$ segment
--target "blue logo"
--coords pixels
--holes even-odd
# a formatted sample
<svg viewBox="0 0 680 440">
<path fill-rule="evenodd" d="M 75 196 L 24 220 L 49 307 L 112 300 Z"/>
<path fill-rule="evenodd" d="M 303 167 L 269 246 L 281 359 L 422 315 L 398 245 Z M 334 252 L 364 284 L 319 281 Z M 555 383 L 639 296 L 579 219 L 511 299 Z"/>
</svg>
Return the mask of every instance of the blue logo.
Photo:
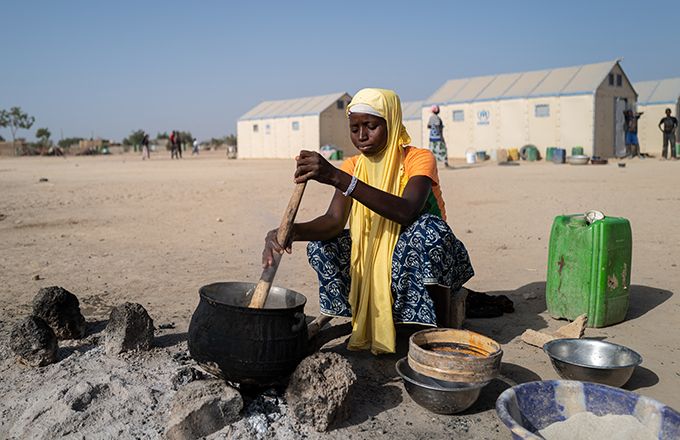
<svg viewBox="0 0 680 440">
<path fill-rule="evenodd" d="M 477 112 L 477 124 L 480 125 L 488 125 L 490 122 L 490 112 L 486 110 L 481 110 Z"/>
</svg>

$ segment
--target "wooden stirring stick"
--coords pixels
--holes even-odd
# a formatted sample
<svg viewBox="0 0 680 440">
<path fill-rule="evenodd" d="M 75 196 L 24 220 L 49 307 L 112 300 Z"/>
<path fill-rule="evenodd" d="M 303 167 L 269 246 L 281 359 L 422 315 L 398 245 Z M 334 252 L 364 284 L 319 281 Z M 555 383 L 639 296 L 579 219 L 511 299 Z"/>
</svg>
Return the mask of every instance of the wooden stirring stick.
<svg viewBox="0 0 680 440">
<path fill-rule="evenodd" d="M 283 217 L 277 233 L 277 240 L 284 247 L 290 238 L 292 231 L 292 227 L 306 186 L 306 182 L 296 185 Z M 248 307 L 251 308 L 262 308 L 265 304 L 282 255 L 274 252 L 274 259 L 273 264 L 264 270 L 256 287 Z"/>
</svg>

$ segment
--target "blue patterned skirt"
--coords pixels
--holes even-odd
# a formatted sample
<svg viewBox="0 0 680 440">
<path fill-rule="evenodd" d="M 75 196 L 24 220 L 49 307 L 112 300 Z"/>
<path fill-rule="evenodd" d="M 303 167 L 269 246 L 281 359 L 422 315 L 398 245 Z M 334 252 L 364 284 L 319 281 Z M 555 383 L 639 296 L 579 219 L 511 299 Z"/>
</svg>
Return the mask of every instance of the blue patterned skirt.
<svg viewBox="0 0 680 440">
<path fill-rule="evenodd" d="M 424 214 L 401 232 L 394 251 L 392 261 L 391 287 L 393 298 L 393 318 L 395 323 L 414 323 L 436 327 L 436 317 L 433 302 L 426 289 L 426 285 L 438 285 L 451 288 L 452 294 L 462 287 L 474 274 L 466 248 L 455 236 L 449 226 L 439 217 L 429 214 Z M 351 242 L 349 231 L 345 230 L 337 237 L 331 240 L 308 242 L 307 253 L 310 264 L 317 273 L 320 285 L 320 310 L 322 314 L 340 317 L 352 317 L 351 308 L 348 300 L 351 282 L 350 275 L 350 264 Z"/>
</svg>

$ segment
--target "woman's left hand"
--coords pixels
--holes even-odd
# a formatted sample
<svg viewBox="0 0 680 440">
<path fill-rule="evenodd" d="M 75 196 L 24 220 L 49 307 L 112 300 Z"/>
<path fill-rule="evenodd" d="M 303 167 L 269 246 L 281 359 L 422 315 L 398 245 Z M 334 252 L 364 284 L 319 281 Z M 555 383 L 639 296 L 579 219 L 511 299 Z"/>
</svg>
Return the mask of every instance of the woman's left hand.
<svg viewBox="0 0 680 440">
<path fill-rule="evenodd" d="M 296 183 L 302 183 L 311 180 L 315 180 L 321 183 L 336 186 L 338 179 L 339 170 L 332 165 L 322 156 L 317 152 L 302 150 L 296 158 L 297 164 L 297 168 L 294 175 Z"/>
</svg>

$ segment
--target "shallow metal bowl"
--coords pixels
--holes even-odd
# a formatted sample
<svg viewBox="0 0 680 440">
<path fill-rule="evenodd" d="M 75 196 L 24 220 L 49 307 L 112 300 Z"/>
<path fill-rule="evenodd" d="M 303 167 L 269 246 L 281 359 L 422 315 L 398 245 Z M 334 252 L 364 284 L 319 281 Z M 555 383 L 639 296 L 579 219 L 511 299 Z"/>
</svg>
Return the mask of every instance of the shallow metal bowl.
<svg viewBox="0 0 680 440">
<path fill-rule="evenodd" d="M 569 164 L 576 165 L 583 165 L 588 164 L 589 160 L 590 162 L 590 157 L 585 155 L 573 155 L 568 157 L 567 156 L 567 161 Z"/>
<path fill-rule="evenodd" d="M 584 339 L 557 339 L 544 344 L 543 349 L 550 358 L 554 368 L 560 377 L 564 379 L 594 382 L 619 387 L 623 386 L 630 378 L 636 366 L 642 364 L 642 357 L 636 352 L 624 346 L 604 341 Z"/>
<path fill-rule="evenodd" d="M 420 374 L 410 368 L 406 358 L 401 358 L 396 365 L 396 371 L 404 381 L 404 385 L 410 397 L 417 403 L 430 411 L 440 414 L 453 414 L 461 412 L 467 409 L 475 403 L 482 389 L 488 382 L 476 383 L 468 383 L 448 382 L 428 377 Z"/>
</svg>

